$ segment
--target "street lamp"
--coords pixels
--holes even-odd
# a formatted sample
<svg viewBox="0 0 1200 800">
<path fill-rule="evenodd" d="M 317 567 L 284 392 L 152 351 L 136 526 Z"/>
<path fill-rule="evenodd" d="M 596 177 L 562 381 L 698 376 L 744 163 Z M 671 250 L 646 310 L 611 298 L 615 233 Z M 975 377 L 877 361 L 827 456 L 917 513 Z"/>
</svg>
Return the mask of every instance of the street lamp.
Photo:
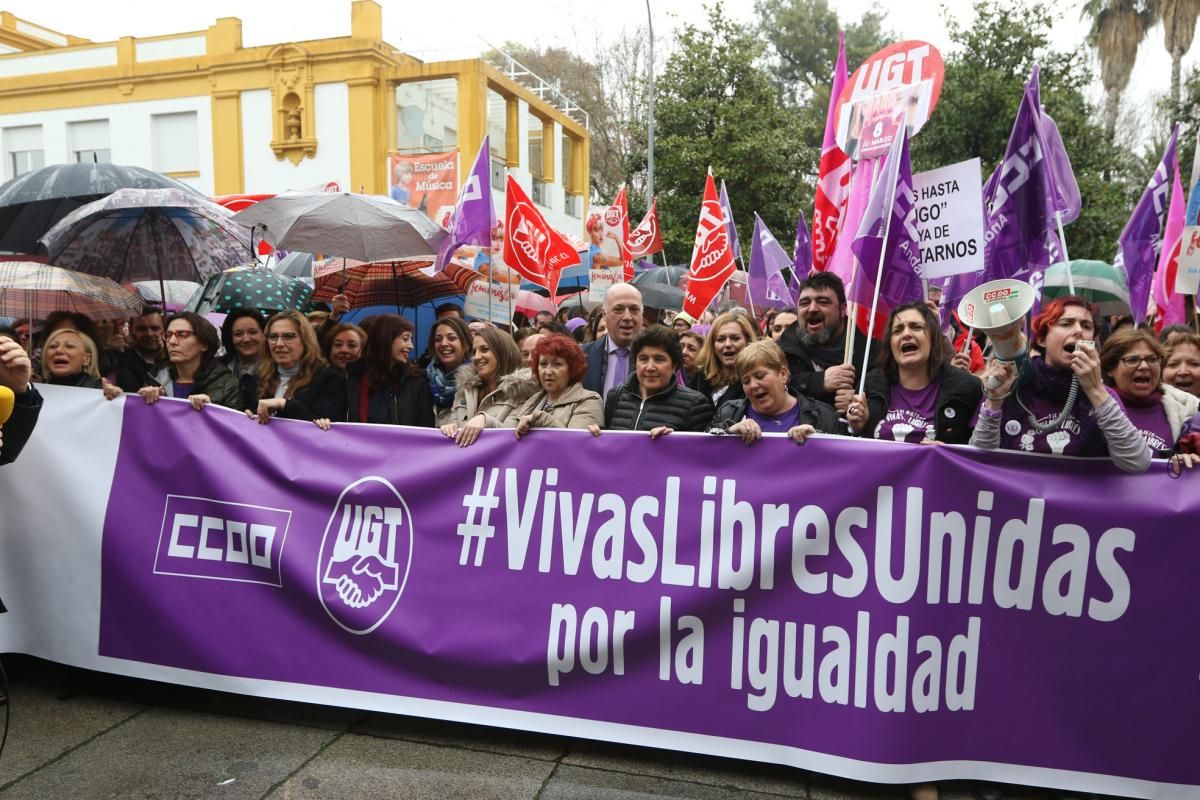
<svg viewBox="0 0 1200 800">
<path fill-rule="evenodd" d="M 646 209 L 651 208 L 654 196 L 654 108 L 655 96 L 654 73 L 654 36 L 650 4 L 650 0 L 646 0 L 649 35 L 649 55 L 648 59 L 649 87 L 648 120 L 647 133 L 648 137 L 646 203 Z"/>
</svg>

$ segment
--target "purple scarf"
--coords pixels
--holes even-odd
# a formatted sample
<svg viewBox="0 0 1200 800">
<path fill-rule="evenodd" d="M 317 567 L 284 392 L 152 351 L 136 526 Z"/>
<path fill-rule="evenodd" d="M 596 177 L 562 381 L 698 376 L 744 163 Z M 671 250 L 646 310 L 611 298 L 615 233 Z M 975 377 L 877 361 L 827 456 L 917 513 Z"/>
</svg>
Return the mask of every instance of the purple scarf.
<svg viewBox="0 0 1200 800">
<path fill-rule="evenodd" d="M 1021 449 L 1018 444 L 1020 434 L 1010 434 L 1008 423 L 1011 419 L 1028 428 L 1030 411 L 1038 418 L 1057 414 L 1065 405 L 1074 372 L 1069 368 L 1050 367 L 1042 358 L 1033 358 L 1024 369 L 1011 396 L 1004 403 L 1001 446 L 1006 449 Z M 1093 406 L 1081 387 L 1068 420 L 1073 419 L 1078 428 L 1079 446 L 1072 449 L 1074 454 L 1082 456 L 1108 456 L 1107 442 L 1093 415 Z"/>
</svg>

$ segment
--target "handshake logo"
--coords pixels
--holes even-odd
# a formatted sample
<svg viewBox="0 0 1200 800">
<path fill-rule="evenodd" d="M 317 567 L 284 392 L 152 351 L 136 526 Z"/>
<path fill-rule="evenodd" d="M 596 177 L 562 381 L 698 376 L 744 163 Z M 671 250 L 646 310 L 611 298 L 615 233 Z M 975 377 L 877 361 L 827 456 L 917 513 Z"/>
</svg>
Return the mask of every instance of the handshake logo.
<svg viewBox="0 0 1200 800">
<path fill-rule="evenodd" d="M 411 561 L 413 538 L 411 515 L 402 497 L 388 481 L 380 477 L 370 476 L 356 481 L 344 490 L 333 511 L 323 537 L 317 571 L 317 589 L 322 605 L 333 621 L 351 633 L 366 634 L 376 629 L 390 615 L 403 591 Z"/>
</svg>

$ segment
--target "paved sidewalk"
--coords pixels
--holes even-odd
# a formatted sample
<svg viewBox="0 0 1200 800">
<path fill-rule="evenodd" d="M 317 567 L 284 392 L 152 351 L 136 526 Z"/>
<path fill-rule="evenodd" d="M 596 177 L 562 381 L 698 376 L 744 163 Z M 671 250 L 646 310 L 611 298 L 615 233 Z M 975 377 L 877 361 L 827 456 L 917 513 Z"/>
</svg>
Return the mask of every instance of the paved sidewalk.
<svg viewBox="0 0 1200 800">
<path fill-rule="evenodd" d="M 0 763 L 0 799 L 60 800 L 109 798 L 331 800 L 346 798 L 581 800 L 624 800 L 636 798 L 810 798 L 814 800 L 908 798 L 906 789 L 845 781 L 782 767 L 415 718 L 239 696 L 65 669 L 36 659 L 8 656 L 3 660 L 12 681 L 12 722 Z M 967 800 L 965 784 L 951 784 L 942 789 L 945 800 Z"/>
</svg>

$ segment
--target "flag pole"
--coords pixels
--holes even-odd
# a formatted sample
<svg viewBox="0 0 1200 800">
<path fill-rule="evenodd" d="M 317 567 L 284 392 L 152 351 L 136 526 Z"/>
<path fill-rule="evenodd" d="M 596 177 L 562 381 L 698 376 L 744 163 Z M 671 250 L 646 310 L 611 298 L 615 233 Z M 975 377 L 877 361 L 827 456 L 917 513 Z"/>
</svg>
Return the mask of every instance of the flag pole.
<svg viewBox="0 0 1200 800">
<path fill-rule="evenodd" d="M 851 323 L 845 337 L 844 364 L 852 364 L 857 330 L 857 316 L 858 304 L 850 301 L 847 305 L 847 317 Z M 872 164 L 872 173 L 870 193 L 874 192 L 878 179 L 881 158 L 877 157 Z M 851 278 L 848 286 L 853 284 L 857 277 L 859 262 L 858 257 L 851 252 Z M 850 191 L 853 192 L 854 171 L 852 169 L 851 176 Z M 866 364 L 864 364 L 864 375 L 866 370 Z"/>
<path fill-rule="evenodd" d="M 1056 210 L 1055 215 L 1060 244 L 1062 249 L 1064 266 L 1066 271 L 1068 293 L 1074 296 L 1075 292 L 1072 270 L 1070 265 L 1066 242 L 1064 229 L 1061 217 L 1061 211 Z"/>
<path fill-rule="evenodd" d="M 892 219 L 894 215 L 893 210 L 889 207 L 886 211 L 885 223 L 883 240 L 875 282 L 872 303 L 868 321 L 867 342 L 867 349 L 869 350 L 870 342 L 873 337 L 875 319 L 883 277 L 884 264 L 887 256 L 887 243 L 889 238 Z M 867 369 L 865 362 L 859 380 L 858 394 L 864 394 Z"/>
</svg>

